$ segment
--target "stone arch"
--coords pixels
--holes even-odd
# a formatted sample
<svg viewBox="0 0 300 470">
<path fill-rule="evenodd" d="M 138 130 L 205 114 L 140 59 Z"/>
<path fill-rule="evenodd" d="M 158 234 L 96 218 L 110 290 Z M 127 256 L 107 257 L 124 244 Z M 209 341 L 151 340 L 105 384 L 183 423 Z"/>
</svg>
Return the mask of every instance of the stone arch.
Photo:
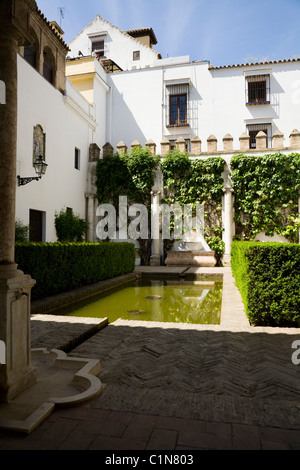
<svg viewBox="0 0 300 470">
<path fill-rule="evenodd" d="M 55 58 L 51 50 L 48 46 L 46 46 L 43 51 L 43 74 L 44 78 L 50 82 L 51 84 L 55 85 L 56 68 L 55 59 Z"/>
<path fill-rule="evenodd" d="M 31 42 L 28 44 L 24 46 L 24 50 L 23 55 L 25 60 L 37 70 L 38 70 L 39 60 L 39 41 L 37 36 L 33 28 L 30 28 L 30 34 Z"/>
</svg>

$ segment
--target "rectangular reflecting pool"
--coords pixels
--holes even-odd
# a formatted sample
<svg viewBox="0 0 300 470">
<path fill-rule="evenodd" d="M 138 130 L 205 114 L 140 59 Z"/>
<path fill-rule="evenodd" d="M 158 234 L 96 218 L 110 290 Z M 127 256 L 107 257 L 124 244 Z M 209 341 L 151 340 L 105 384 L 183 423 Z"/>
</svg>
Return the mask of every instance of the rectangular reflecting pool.
<svg viewBox="0 0 300 470">
<path fill-rule="evenodd" d="M 110 324 L 118 319 L 163 322 L 199 324 L 211 324 L 216 325 L 220 324 L 221 316 L 222 290 L 223 284 L 222 277 L 206 277 L 192 280 L 176 278 L 176 279 L 142 278 L 119 287 L 112 292 L 102 294 L 95 298 L 86 300 L 59 311 L 58 313 L 70 316 L 101 318 L 107 317 Z"/>
</svg>

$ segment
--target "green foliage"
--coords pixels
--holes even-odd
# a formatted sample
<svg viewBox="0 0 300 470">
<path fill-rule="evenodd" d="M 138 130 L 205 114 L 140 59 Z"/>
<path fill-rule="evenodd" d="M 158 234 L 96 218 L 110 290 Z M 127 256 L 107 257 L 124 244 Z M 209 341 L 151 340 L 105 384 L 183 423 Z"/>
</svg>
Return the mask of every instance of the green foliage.
<svg viewBox="0 0 300 470">
<path fill-rule="evenodd" d="M 107 156 L 97 162 L 97 195 L 99 203 L 110 203 L 118 207 L 119 196 L 127 196 L 130 203 L 139 203 L 148 205 L 151 201 L 150 194 L 154 181 L 154 171 L 158 164 L 159 158 L 154 156 L 146 149 L 135 149 L 125 156 L 116 154 L 114 157 Z"/>
<path fill-rule="evenodd" d="M 132 272 L 135 267 L 135 249 L 133 244 L 127 243 L 61 243 L 16 243 L 15 252 L 15 256 L 16 262 L 22 271 L 29 274 L 37 281 L 32 291 L 32 298 L 37 299 L 67 291 Z"/>
<path fill-rule="evenodd" d="M 79 242 L 83 241 L 87 230 L 88 226 L 87 222 L 83 219 L 82 219 L 77 215 L 73 214 L 73 212 L 67 209 L 61 210 L 59 214 L 56 211 L 55 216 L 55 225 L 57 237 L 59 242 Z"/>
<path fill-rule="evenodd" d="M 190 159 L 186 153 L 181 153 L 176 151 L 169 153 L 161 163 L 161 167 L 164 179 L 164 188 L 167 194 L 165 202 L 170 203 L 176 202 L 180 204 L 200 204 L 204 203 L 209 204 L 213 203 L 220 204 L 222 199 L 224 183 L 222 176 L 226 162 L 220 157 L 213 157 L 206 159 Z"/>
<path fill-rule="evenodd" d="M 143 204 L 149 208 L 151 205 L 151 191 L 154 184 L 154 172 L 157 167 L 159 162 L 159 158 L 153 155 L 146 149 L 135 149 L 125 156 L 116 154 L 112 157 L 105 157 L 97 162 L 97 196 L 100 204 L 105 203 L 113 204 L 116 209 L 118 215 L 119 196 L 127 196 L 128 200 L 128 204 Z M 139 239 L 141 259 L 143 264 L 148 264 L 151 251 L 151 234 L 149 230 L 149 239 L 145 240 Z M 150 210 L 148 216 L 150 221 Z"/>
<path fill-rule="evenodd" d="M 294 244 L 247 242 L 233 242 L 231 256 L 231 265 L 236 284 L 240 291 L 250 323 L 254 325 L 280 327 L 297 326 L 300 318 L 300 244 Z"/>
<path fill-rule="evenodd" d="M 18 242 L 23 242 L 28 241 L 29 237 L 29 226 L 25 225 L 21 220 L 17 219 L 15 223 L 15 241 Z"/>
<path fill-rule="evenodd" d="M 198 204 L 204 204 L 205 230 L 205 239 L 216 255 L 218 265 L 220 265 L 222 257 L 224 253 L 224 244 L 222 240 L 222 225 L 221 221 L 222 207 L 222 200 L 224 183 L 222 175 L 225 165 L 225 161 L 220 157 L 213 157 L 206 159 L 190 159 L 186 153 L 176 151 L 169 153 L 161 163 L 162 174 L 163 172 L 165 199 L 162 201 L 170 205 L 177 203 L 182 205 L 186 204 L 190 204 L 194 207 Z M 170 241 L 165 241 L 166 248 L 170 245 Z"/>
<path fill-rule="evenodd" d="M 298 203 L 300 184 L 300 155 L 295 153 L 288 155 L 277 153 L 272 155 L 254 156 L 237 155 L 231 160 L 232 178 L 235 200 L 235 218 L 238 239 L 251 240 L 259 233 L 265 231 L 267 236 L 272 236 L 276 233 L 292 241 L 297 241 L 298 231 L 300 227 L 300 219 L 298 215 Z"/>
</svg>

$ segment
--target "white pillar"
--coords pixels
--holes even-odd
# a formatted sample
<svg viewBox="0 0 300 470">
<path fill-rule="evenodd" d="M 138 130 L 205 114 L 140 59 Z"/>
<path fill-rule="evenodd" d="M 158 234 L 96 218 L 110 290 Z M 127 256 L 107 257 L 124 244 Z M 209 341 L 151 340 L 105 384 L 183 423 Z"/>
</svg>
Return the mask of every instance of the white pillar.
<svg viewBox="0 0 300 470">
<path fill-rule="evenodd" d="M 155 266 L 160 266 L 160 249 L 161 245 L 160 226 L 159 220 L 160 220 L 160 191 L 154 191 L 150 193 L 152 197 L 151 212 L 151 227 L 152 247 L 152 251 L 150 259 L 150 265 Z"/>
<path fill-rule="evenodd" d="M 224 217 L 223 225 L 225 230 L 224 231 L 223 241 L 225 242 L 225 255 L 230 255 L 231 251 L 231 246 L 233 238 L 234 233 L 233 232 L 233 192 L 232 188 L 224 188 L 224 207 L 223 211 Z"/>
<path fill-rule="evenodd" d="M 87 195 L 87 218 L 88 226 L 87 237 L 87 241 L 92 242 L 96 241 L 95 240 L 94 234 L 95 232 L 95 197 L 92 195 Z"/>
</svg>

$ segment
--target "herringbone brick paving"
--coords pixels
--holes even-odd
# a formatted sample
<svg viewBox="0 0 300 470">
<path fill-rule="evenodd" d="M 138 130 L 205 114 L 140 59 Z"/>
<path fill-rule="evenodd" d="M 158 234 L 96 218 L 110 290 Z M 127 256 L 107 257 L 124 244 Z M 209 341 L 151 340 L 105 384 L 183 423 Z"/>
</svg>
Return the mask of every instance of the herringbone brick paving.
<svg viewBox="0 0 300 470">
<path fill-rule="evenodd" d="M 207 449 L 220 449 L 287 450 L 300 449 L 300 366 L 292 363 L 292 343 L 300 338 L 295 330 L 268 329 L 247 327 L 227 329 L 223 326 L 208 326 L 145 324 L 120 320 L 99 332 L 73 350 L 70 354 L 75 356 L 97 358 L 101 360 L 100 378 L 104 388 L 100 396 L 77 408 L 58 409 L 28 437 L 0 431 L 0 449 L 62 449 L 107 450 L 174 450 L 187 451 Z"/>
</svg>

